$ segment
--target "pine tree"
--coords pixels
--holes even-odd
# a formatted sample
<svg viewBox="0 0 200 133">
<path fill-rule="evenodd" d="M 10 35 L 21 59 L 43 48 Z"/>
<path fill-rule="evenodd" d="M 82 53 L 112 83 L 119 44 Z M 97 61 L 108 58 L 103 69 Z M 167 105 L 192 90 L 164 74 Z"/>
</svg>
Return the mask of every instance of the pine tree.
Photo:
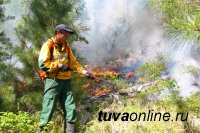
<svg viewBox="0 0 200 133">
<path fill-rule="evenodd" d="M 6 111 L 11 110 L 15 108 L 15 104 L 16 100 L 15 93 L 13 87 L 15 79 L 16 79 L 14 75 L 14 70 L 15 70 L 11 62 L 12 52 L 12 44 L 4 31 L 2 27 L 4 22 L 14 17 L 6 16 L 5 17 L 4 10 L 4 5 L 8 3 L 10 1 L 3 1 L 1 0 L 0 3 L 0 27 L 1 25 L 0 34 L 0 89 L 0 106 L 1 106 L 0 110 L 2 111 Z"/>
<path fill-rule="evenodd" d="M 200 2 L 197 0 L 148 0 L 150 6 L 155 8 L 158 12 L 161 12 L 162 20 L 162 25 L 164 29 L 167 36 L 168 37 L 172 39 L 177 39 L 177 37 L 179 37 L 184 40 L 195 40 L 198 44 L 200 41 Z"/>
<path fill-rule="evenodd" d="M 10 67 L 9 61 L 11 60 L 11 53 L 12 45 L 9 38 L 7 38 L 5 33 L 2 28 L 0 31 L 0 83 L 2 84 L 6 82 L 10 82 L 10 78 L 12 75 L 10 69 L 11 65 Z M 6 17 L 4 13 L 4 7 L 3 5 L 8 2 L 4 1 L 0 1 L 0 23 L 1 27 L 2 25 L 5 21 L 9 19 L 9 17 Z"/>
<path fill-rule="evenodd" d="M 39 73 L 38 60 L 39 52 L 43 43 L 49 38 L 54 35 L 56 25 L 62 23 L 66 24 L 73 29 L 76 33 L 69 37 L 68 44 L 76 40 L 80 39 L 85 40 L 80 36 L 79 32 L 87 29 L 79 20 L 83 7 L 83 3 L 79 0 L 41 0 L 43 1 L 38 0 L 34 0 L 28 1 L 24 1 L 27 10 L 27 14 L 23 15 L 21 20 L 16 30 L 17 36 L 21 42 L 21 44 L 19 47 L 15 47 L 15 51 L 16 55 L 21 63 L 22 63 L 23 67 L 18 69 L 17 74 L 19 74 L 21 79 L 22 79 L 18 86 L 14 87 L 18 90 L 18 97 L 22 97 L 22 99 L 26 99 L 26 95 L 38 94 L 42 94 L 43 88 L 43 81 L 40 80 Z M 39 101 L 41 104 L 41 98 Z"/>
</svg>

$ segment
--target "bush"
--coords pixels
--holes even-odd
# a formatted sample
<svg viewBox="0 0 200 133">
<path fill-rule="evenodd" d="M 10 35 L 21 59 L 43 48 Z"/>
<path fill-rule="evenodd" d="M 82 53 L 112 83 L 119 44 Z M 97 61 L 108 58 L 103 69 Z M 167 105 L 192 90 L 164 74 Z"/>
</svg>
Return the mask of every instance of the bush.
<svg viewBox="0 0 200 133">
<path fill-rule="evenodd" d="M 16 95 L 12 86 L 4 85 L 6 86 L 0 86 L 1 90 L 0 88 L 0 107 L 1 105 L 0 111 L 14 110 L 15 107 L 16 109 Z"/>
<path fill-rule="evenodd" d="M 164 70 L 166 70 L 166 60 L 164 60 L 163 58 L 158 60 L 154 60 L 151 62 L 147 62 L 140 67 L 137 71 L 138 77 L 140 82 L 143 83 L 155 80 L 159 78 L 160 78 L 161 75 Z"/>
<path fill-rule="evenodd" d="M 1 112 L 0 119 L 0 131 L 5 132 L 23 133 L 31 133 L 35 132 L 36 128 L 37 130 L 36 118 L 38 118 L 33 115 L 34 116 L 30 116 L 28 113 L 20 111 L 16 114 L 15 114 L 12 112 Z"/>
<path fill-rule="evenodd" d="M 17 99 L 18 103 L 18 110 L 29 111 L 35 111 L 33 112 L 41 110 L 42 104 L 43 91 L 35 92 L 37 91 L 31 91 L 27 93 Z"/>
</svg>

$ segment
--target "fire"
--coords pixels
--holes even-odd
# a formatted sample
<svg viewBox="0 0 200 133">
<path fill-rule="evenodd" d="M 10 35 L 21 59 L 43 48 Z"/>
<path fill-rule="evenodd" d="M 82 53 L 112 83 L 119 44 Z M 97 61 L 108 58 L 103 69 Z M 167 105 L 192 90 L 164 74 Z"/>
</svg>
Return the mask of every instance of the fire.
<svg viewBox="0 0 200 133">
<path fill-rule="evenodd" d="M 117 76 L 120 74 L 112 70 L 102 71 L 101 72 L 98 68 L 97 70 L 94 70 L 93 73 L 96 77 L 97 75 L 100 76 Z"/>
<path fill-rule="evenodd" d="M 97 96 L 105 94 L 108 92 L 108 89 L 105 89 L 101 90 L 97 90 L 92 93 L 92 96 Z"/>
<path fill-rule="evenodd" d="M 89 89 L 92 96 L 97 96 L 105 94 L 110 90 L 108 88 L 101 90 L 97 89 L 95 86 L 90 83 L 87 83 L 83 85 L 83 88 L 88 89 Z"/>
<path fill-rule="evenodd" d="M 87 83 L 83 85 L 83 88 L 87 88 L 85 89 L 90 88 L 91 88 L 92 85 L 89 83 Z"/>
<path fill-rule="evenodd" d="M 107 76 L 117 76 L 121 75 L 117 72 L 113 70 L 110 70 L 102 71 L 99 69 L 94 70 L 92 71 L 91 69 L 87 68 L 88 69 L 84 69 L 93 73 L 94 77 L 96 77 L 95 79 L 96 82 L 100 82 L 99 81 L 97 77 L 100 76 L 106 77 Z M 86 76 L 83 74 L 79 74 L 79 76 L 83 78 L 84 77 Z"/>
<path fill-rule="evenodd" d="M 105 70 L 104 72 L 101 68 L 101 71 L 99 67 L 92 66 L 94 67 L 89 67 L 87 64 L 85 67 L 84 65 L 84 70 L 88 71 L 93 73 L 94 76 L 119 76 L 119 73 L 113 70 L 107 70 L 103 69 Z M 84 77 L 84 75 L 82 74 L 79 76 Z M 91 69 L 94 68 L 94 70 Z"/>
<path fill-rule="evenodd" d="M 107 87 L 103 89 L 102 87 L 102 89 L 95 87 L 96 86 L 90 83 L 87 83 L 83 85 L 84 90 L 85 89 L 88 89 L 90 91 L 90 95 L 94 96 L 98 96 L 108 93 L 110 89 L 109 90 L 109 86 L 107 89 Z"/>
<path fill-rule="evenodd" d="M 95 85 L 100 84 L 98 83 L 102 82 L 101 78 L 98 78 L 98 76 L 105 76 L 103 77 L 110 76 L 120 76 L 118 75 L 120 74 L 115 71 L 111 70 L 101 71 L 100 69 L 96 69 L 92 71 L 92 69 L 87 66 L 84 69 L 88 71 L 92 72 L 95 78 L 94 79 L 95 83 L 87 83 L 83 85 L 83 88 L 88 89 L 89 89 L 90 93 L 90 95 L 94 96 L 98 96 L 103 95 L 107 93 L 112 89 L 109 87 L 104 83 L 104 85 L 100 87 Z M 83 76 L 82 74 L 81 76 Z"/>
</svg>

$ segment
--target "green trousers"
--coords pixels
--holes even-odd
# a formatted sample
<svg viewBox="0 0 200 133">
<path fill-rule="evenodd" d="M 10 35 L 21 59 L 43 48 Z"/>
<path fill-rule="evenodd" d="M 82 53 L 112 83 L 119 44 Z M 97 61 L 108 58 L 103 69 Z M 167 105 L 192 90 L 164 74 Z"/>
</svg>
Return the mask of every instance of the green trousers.
<svg viewBox="0 0 200 133">
<path fill-rule="evenodd" d="M 57 102 L 60 101 L 62 107 L 64 112 L 64 116 L 67 122 L 75 122 L 77 118 L 76 116 L 74 99 L 73 98 L 71 87 L 71 80 L 62 80 L 56 79 L 54 82 L 54 79 L 47 78 L 45 82 L 45 87 L 43 100 L 42 105 L 42 110 L 41 114 L 40 119 L 41 124 L 44 125 L 48 123 L 51 119 Z"/>
</svg>

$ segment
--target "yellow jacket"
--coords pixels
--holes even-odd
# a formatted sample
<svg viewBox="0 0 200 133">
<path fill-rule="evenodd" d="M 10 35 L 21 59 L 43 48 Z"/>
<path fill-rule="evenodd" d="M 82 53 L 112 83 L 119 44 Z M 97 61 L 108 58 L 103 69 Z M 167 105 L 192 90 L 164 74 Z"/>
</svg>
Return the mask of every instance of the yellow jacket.
<svg viewBox="0 0 200 133">
<path fill-rule="evenodd" d="M 38 61 L 40 69 L 41 69 L 46 72 L 48 78 L 54 78 L 56 74 L 59 70 L 58 65 L 58 63 L 61 63 L 67 65 L 71 70 L 75 70 L 81 73 L 83 70 L 82 66 L 76 61 L 76 59 L 73 54 L 70 48 L 70 54 L 66 49 L 66 45 L 69 45 L 67 44 L 62 44 L 62 48 L 60 48 L 53 38 L 52 36 L 52 38 L 48 40 L 48 41 L 44 43 L 42 47 L 39 55 L 39 59 Z M 56 78 L 59 79 L 70 79 L 71 77 L 71 71 L 61 71 L 57 74 Z M 53 55 L 53 59 L 50 60 L 51 56 L 50 48 L 51 50 L 50 44 L 53 39 L 54 45 L 54 47 L 52 55 Z"/>
</svg>

